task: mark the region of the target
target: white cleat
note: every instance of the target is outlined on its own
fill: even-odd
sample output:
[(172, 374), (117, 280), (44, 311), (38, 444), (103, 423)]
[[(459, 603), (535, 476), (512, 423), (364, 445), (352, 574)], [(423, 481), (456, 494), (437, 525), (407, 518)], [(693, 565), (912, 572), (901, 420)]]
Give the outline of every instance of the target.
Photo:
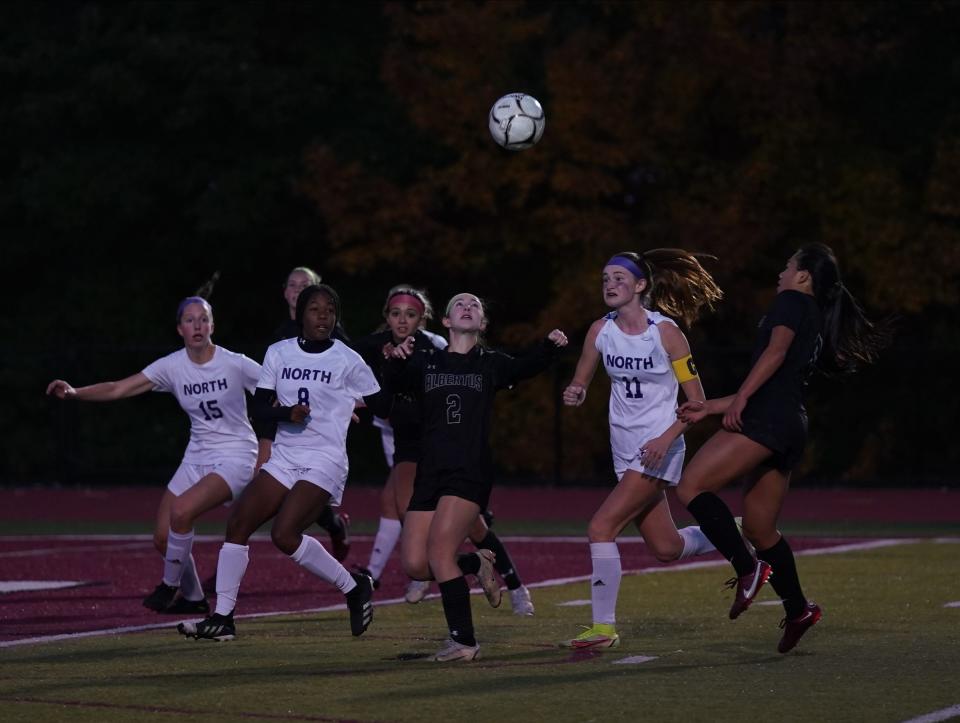
[(412, 580), (406, 586), (404, 597), (407, 603), (412, 604), (416, 604), (423, 600), (427, 594), (431, 585), (431, 581), (426, 581)]
[(450, 662), (459, 661), (468, 662), (479, 658), (479, 644), (472, 646), (462, 644), (457, 642), (450, 637), (438, 652), (429, 659), (438, 662)]
[(521, 586), (509, 592), (513, 614), (521, 616), (534, 616), (534, 606), (532, 602), (529, 590), (525, 586)]
[(502, 593), (499, 582), (495, 576), (493, 563), (495, 560), (495, 555), (492, 551), (485, 549), (480, 549), (475, 553), (480, 559), (480, 567), (476, 575), (490, 606), (494, 608), (499, 607), (502, 597)]

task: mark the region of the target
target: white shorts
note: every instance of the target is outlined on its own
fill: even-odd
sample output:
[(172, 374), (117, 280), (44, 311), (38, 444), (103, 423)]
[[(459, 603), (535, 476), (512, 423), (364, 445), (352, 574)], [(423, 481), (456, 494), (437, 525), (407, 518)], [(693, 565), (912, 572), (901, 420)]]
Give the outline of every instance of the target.
[(234, 457), (211, 462), (210, 464), (195, 464), (182, 462), (167, 485), (167, 489), (173, 494), (178, 497), (194, 486), (204, 477), (214, 473), (224, 479), (230, 489), (232, 498), (236, 499), (244, 488), (252, 479), (256, 460), (252, 457), (247, 461)]
[(676, 486), (680, 479), (685, 456), (685, 446), (682, 436), (671, 445), (660, 464), (654, 468), (649, 468), (644, 465), (639, 454), (639, 449), (630, 459), (613, 453), (613, 462), (617, 480), (621, 480), (627, 470), (633, 470), (648, 476), (666, 481), (672, 486)]
[(283, 454), (282, 450), (274, 447), (270, 458), (261, 468), (288, 489), (292, 489), (296, 482), (302, 480), (313, 484), (330, 493), (329, 505), (340, 506), (345, 486), (346, 478), (345, 470), (337, 465), (320, 459), (316, 467), (302, 467), (291, 462)]

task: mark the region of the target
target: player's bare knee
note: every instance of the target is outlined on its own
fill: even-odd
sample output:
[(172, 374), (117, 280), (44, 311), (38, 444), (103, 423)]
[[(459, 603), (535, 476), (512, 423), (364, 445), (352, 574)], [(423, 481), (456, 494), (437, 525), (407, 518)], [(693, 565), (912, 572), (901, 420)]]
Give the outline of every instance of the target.
[(429, 580), (431, 577), (428, 564), (425, 559), (402, 559), (402, 566), (405, 574), (410, 578), (416, 580)]
[(192, 511), (186, 505), (179, 503), (179, 499), (171, 508), (170, 519), (170, 525), (174, 532), (181, 533), (186, 533), (193, 527), (193, 516)]
[(588, 539), (590, 543), (605, 542), (611, 542), (615, 540), (616, 534), (608, 520), (593, 518), (588, 525)]
[(284, 554), (291, 555), (297, 550), (302, 540), (302, 535), (294, 530), (285, 526), (274, 524), (271, 529), (271, 538), (275, 546)]

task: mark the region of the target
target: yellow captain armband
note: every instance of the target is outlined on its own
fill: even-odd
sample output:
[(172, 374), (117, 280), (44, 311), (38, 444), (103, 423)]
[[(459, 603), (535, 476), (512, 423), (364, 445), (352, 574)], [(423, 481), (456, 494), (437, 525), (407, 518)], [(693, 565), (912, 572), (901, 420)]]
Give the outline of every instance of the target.
[(677, 360), (671, 362), (675, 374), (679, 382), (682, 383), (689, 381), (698, 377), (698, 373), (691, 354)]

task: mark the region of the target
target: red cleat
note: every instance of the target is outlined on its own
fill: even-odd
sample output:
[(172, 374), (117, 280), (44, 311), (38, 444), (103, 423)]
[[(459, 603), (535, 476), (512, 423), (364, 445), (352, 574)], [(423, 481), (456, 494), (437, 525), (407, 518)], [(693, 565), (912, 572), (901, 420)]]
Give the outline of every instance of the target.
[(779, 627), (785, 631), (778, 645), (778, 652), (786, 653), (795, 647), (803, 635), (822, 618), (822, 610), (817, 604), (811, 601), (807, 605), (803, 614), (794, 620), (783, 619)]
[(751, 605), (757, 594), (772, 574), (772, 569), (769, 564), (761, 560), (757, 560), (754, 571), (746, 575), (729, 579), (727, 583), (728, 587), (736, 588), (736, 596), (729, 613), (730, 620), (735, 619)]

